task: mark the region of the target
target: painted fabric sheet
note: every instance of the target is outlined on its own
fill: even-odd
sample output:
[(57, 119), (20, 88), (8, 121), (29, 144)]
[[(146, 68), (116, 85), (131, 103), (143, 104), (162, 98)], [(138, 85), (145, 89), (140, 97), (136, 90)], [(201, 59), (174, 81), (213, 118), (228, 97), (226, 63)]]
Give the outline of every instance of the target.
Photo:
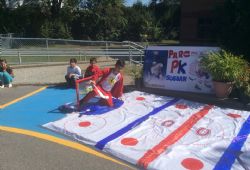
[(174, 98), (157, 96), (136, 91), (130, 93), (124, 94), (123, 99), (124, 97), (124, 104), (120, 107), (116, 109), (103, 114), (97, 115), (82, 115), (79, 118), (79, 113), (75, 112), (71, 114), (69, 114), (64, 118), (58, 121), (48, 123), (43, 126), (45, 127), (58, 132), (71, 136), (75, 139), (88, 144), (92, 145), (96, 145), (97, 142), (101, 140), (119, 130), (123, 127), (136, 120), (144, 116), (154, 109), (166, 103), (170, 102)]
[[(83, 116), (79, 118), (77, 113), (69, 115), (64, 119), (54, 122), (46, 124), (45, 127), (69, 135), (82, 142), (93, 145), (102, 150), (129, 162), (137, 165), (146, 169), (163, 169), (161, 170), (186, 169), (194, 170), (203, 169), (233, 169), (238, 170), (243, 169), (250, 169), (250, 141), (249, 137), (250, 129), (250, 112), (227, 109), (223, 109), (218, 107), (192, 102), (185, 100), (180, 100), (143, 93), (137, 91), (125, 94), (124, 99), (124, 103), (122, 107), (102, 115)], [(132, 124), (132, 128), (128, 128), (128, 124)]]

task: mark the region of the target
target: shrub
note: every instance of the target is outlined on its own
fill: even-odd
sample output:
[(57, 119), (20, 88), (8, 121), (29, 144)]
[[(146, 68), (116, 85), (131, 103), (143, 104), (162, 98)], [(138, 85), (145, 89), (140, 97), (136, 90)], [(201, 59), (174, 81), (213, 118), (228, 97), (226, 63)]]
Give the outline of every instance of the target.
[(222, 50), (218, 52), (213, 52), (209, 53), (207, 57), (203, 57), (201, 60), (201, 67), (211, 74), (212, 78), (214, 81), (223, 82), (234, 82), (239, 79), (239, 78), (242, 74), (244, 71), (245, 66), (246, 68), (247, 62), (240, 56), (233, 55), (233, 54), (224, 50)]
[(133, 65), (130, 70), (129, 74), (135, 79), (141, 78), (142, 76), (142, 66), (140, 65)]
[(250, 69), (249, 67), (245, 69), (245, 70), (236, 82), (237, 89), (238, 87), (245, 95), (250, 96)]

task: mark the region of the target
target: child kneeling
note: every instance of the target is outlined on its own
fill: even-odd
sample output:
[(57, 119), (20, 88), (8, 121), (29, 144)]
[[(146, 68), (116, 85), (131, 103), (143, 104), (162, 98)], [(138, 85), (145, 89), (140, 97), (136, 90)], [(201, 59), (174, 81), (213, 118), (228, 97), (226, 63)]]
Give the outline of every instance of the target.
[[(116, 63), (114, 68), (105, 68), (105, 69), (101, 71), (101, 74), (97, 74), (93, 76), (93, 81), (91, 82), (94, 87), (93, 91), (89, 92), (84, 98), (80, 100), (80, 107), (85, 103), (86, 103), (92, 98), (96, 96), (100, 96), (101, 97), (100, 101), (99, 101), (101, 105), (106, 105), (112, 107), (113, 105), (112, 97), (119, 98), (122, 96), (123, 92), (123, 77), (121, 73), (121, 71), (125, 66), (125, 62), (122, 60), (118, 60)], [(99, 80), (98, 83), (97, 83), (94, 81), (98, 79), (98, 76), (101, 76), (100, 82)]]

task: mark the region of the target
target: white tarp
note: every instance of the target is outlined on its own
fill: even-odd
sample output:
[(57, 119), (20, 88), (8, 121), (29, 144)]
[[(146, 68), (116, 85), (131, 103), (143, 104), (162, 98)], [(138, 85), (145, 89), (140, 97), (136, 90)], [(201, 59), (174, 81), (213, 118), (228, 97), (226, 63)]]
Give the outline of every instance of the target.
[[(91, 145), (102, 146), (104, 151), (129, 162), (143, 167), (147, 169), (158, 169), (167, 170), (190, 169), (194, 170), (203, 169), (243, 169), (250, 168), (250, 140), (248, 135), (250, 132), (250, 112), (230, 109), (224, 109), (214, 106), (192, 102), (185, 100), (172, 100), (174, 98), (164, 97), (135, 91), (124, 95), (124, 104), (119, 108), (107, 113), (100, 115), (84, 115), (81, 117), (76, 113), (70, 114), (58, 121), (49, 123), (43, 126), (56, 131), (68, 135), (77, 140)], [(128, 129), (130, 124), (132, 124), (132, 129)], [(152, 116), (144, 117), (149, 114)]]
[[(145, 115), (149, 112), (153, 110), (154, 107), (160, 106), (174, 98), (164, 97), (146, 94), (142, 92), (135, 91), (135, 92), (124, 94), (123, 99), (124, 97), (124, 102), (123, 106), (117, 109), (111, 111), (105, 114), (97, 115), (82, 115), (80, 118), (78, 113), (69, 114), (64, 118), (58, 121), (48, 123), (48, 124), (44, 125), (45, 127), (73, 137), (78, 140), (91, 145), (95, 145), (97, 141), (102, 139), (130, 123), (135, 120)], [(82, 128), (81, 123), (84, 124), (84, 121), (86, 125)], [(143, 97), (144, 101), (140, 100), (140, 97)], [(90, 122), (91, 126), (87, 126)]]

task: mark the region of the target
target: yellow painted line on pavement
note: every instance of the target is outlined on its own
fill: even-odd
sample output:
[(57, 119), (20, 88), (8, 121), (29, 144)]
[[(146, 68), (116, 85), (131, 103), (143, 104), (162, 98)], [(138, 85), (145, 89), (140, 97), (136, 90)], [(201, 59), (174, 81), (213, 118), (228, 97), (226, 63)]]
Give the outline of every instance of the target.
[(20, 101), (21, 100), (22, 100), (35, 94), (47, 88), (47, 86), (40, 88), (36, 90), (21, 97), (17, 98), (16, 99), (9, 102), (5, 104), (1, 105), (0, 104), (0, 109), (2, 109), (10, 105)]
[(132, 167), (121, 162), (103, 154), (85, 146), (78, 143), (63, 139), (45, 134), (40, 133), (32, 131), (21, 129), (9, 127), (4, 126), (0, 126), (0, 130), (8, 132), (20, 134), (34, 137), (52, 142), (69, 147), (75, 149), (91, 154), (104, 159), (123, 165), (135, 170), (135, 168), (132, 168)]

